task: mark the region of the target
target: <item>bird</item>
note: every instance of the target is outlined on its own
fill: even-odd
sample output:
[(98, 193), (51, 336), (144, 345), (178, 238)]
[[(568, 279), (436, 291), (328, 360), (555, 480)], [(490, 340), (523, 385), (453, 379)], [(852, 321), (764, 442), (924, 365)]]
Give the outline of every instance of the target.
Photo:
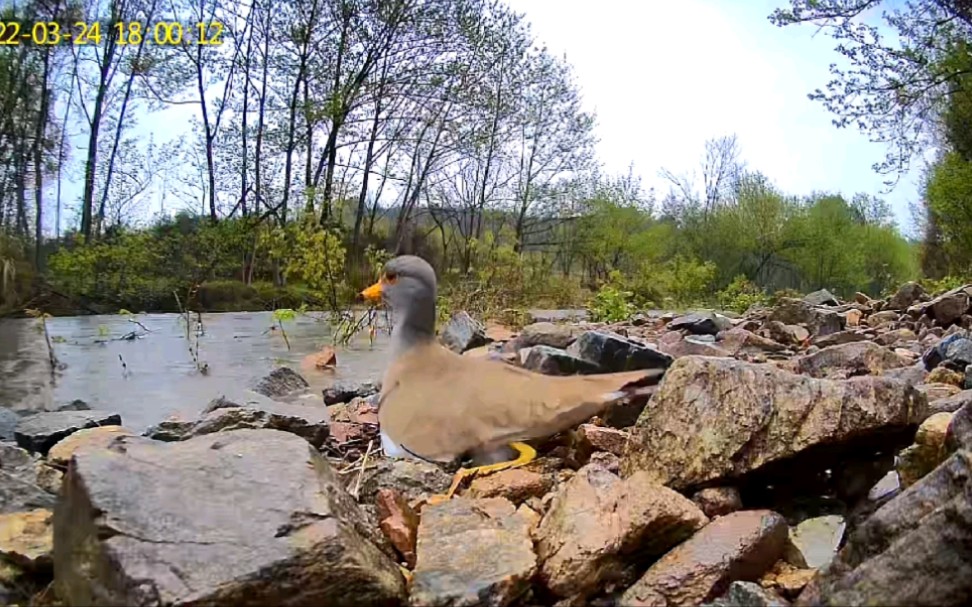
[(536, 450), (525, 441), (549, 437), (586, 421), (614, 402), (639, 394), (639, 388), (657, 383), (665, 370), (653, 369), (590, 375), (548, 376), (496, 360), (463, 356), (438, 343), (435, 332), (437, 285), (436, 273), (428, 262), (417, 256), (401, 255), (386, 261), (377, 282), (360, 292), (361, 297), (372, 304), (385, 303), (393, 314), (389, 361), (379, 394), (378, 409), (380, 436), (384, 452), (393, 457), (412, 457), (438, 464), (450, 464), (469, 457), (490, 461), (511, 448), (518, 454), (515, 459), (458, 469), (446, 494), (433, 496), (430, 503), (450, 499), (464, 479), (524, 465), (536, 458)]

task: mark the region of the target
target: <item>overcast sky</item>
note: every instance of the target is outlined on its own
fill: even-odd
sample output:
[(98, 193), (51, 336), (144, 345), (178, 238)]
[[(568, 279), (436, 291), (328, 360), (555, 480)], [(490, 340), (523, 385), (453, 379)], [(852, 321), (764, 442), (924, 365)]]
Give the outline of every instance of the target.
[[(748, 167), (762, 171), (786, 193), (804, 195), (817, 190), (882, 194), (884, 178), (870, 168), (883, 157), (885, 148), (855, 130), (837, 129), (820, 103), (808, 100), (807, 93), (829, 81), (828, 64), (839, 60), (832, 38), (810, 26), (779, 28), (767, 21), (768, 14), (786, 0), (681, 0), (677, 2), (613, 0), (506, 0), (515, 10), (525, 14), (538, 41), (573, 64), (586, 106), (598, 115), (599, 156), (609, 172), (624, 173), (632, 163), (647, 189), (654, 185), (661, 197), (669, 187), (657, 174), (663, 166), (678, 174), (698, 166), (706, 139), (736, 133)], [(144, 138), (152, 131), (158, 144), (177, 136), (196, 106), (182, 106), (148, 116), (139, 110), (137, 118)], [(919, 172), (917, 168), (884, 197), (891, 203), (901, 228), (911, 230), (909, 204), (919, 199)], [(76, 178), (66, 192), (80, 195), (81, 182)], [(158, 212), (160, 196), (154, 195), (150, 213)]]
[[(821, 103), (808, 100), (807, 94), (830, 80), (828, 66), (841, 58), (833, 49), (835, 43), (824, 31), (816, 34), (813, 26), (776, 27), (766, 19), (773, 9), (788, 4), (785, 0), (680, 0), (676, 2), (613, 0), (506, 0), (509, 5), (526, 16), (538, 38), (573, 64), (587, 104), (598, 114), (599, 155), (609, 169), (621, 172), (632, 162), (647, 187), (655, 184), (661, 194), (668, 189), (656, 175), (662, 166), (679, 173), (699, 164), (706, 139), (736, 132), (747, 164), (763, 172), (787, 193), (806, 194), (816, 190), (881, 194), (884, 178), (871, 170), (872, 163), (883, 159), (885, 148), (855, 130), (837, 129)], [(891, 203), (901, 228), (910, 227), (909, 203), (918, 200), (919, 170), (913, 170), (885, 199)]]

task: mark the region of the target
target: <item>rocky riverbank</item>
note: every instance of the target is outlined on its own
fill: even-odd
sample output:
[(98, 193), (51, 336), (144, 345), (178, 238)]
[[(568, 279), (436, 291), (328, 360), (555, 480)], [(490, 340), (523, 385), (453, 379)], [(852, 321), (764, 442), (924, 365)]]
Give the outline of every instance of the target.
[(0, 603), (82, 605), (720, 605), (965, 605), (972, 594), (972, 285), (933, 298), (910, 283), (886, 300), (842, 302), (823, 291), (734, 318), (709, 312), (640, 316), (616, 325), (533, 323), (516, 333), (457, 314), (443, 332), (443, 343), (457, 351), (553, 374), (598, 373), (637, 368), (667, 369), (654, 393), (613, 407), (574, 430), (538, 444), (539, 458), (526, 466), (474, 479), (449, 502), (430, 505), (425, 499), (448, 488), (452, 470), (421, 462), (384, 458), (378, 441), (376, 383), (337, 386), (324, 392), (324, 407), (297, 372), (281, 367), (239, 395), (217, 395), (197, 420), (170, 419), (137, 436), (112, 412), (71, 407), (15, 420), (0, 446)]

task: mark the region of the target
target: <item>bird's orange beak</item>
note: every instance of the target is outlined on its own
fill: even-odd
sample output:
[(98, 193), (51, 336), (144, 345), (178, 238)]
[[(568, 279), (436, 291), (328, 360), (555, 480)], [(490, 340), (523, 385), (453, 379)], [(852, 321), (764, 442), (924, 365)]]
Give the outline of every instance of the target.
[(367, 301), (376, 302), (381, 300), (383, 281), (379, 279), (379, 281), (367, 288), (361, 291), (360, 295)]

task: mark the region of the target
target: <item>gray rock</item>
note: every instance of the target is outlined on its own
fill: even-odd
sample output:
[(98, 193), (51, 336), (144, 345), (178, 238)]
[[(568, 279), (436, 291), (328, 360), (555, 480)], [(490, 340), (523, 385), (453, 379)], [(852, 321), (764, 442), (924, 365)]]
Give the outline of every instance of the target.
[(923, 382), (927, 372), (921, 362), (915, 365), (904, 367), (887, 369), (879, 375), (894, 379), (902, 382), (910, 386), (914, 386)]
[(672, 357), (655, 349), (645, 346), (616, 334), (603, 331), (588, 331), (579, 336), (568, 348), (567, 352), (581, 359), (598, 366), (602, 371), (617, 372), (630, 370), (667, 369), (673, 361)]
[(356, 397), (366, 398), (378, 392), (380, 388), (376, 383), (368, 381), (361, 382), (345, 381), (339, 381), (328, 387), (323, 390), (323, 399), (325, 405), (330, 405), (348, 402)]
[(789, 543), (785, 552), (785, 557), (788, 562), (799, 568), (811, 568), (818, 569), (830, 563), (834, 558), (843, 538), (846, 525), (844, 517), (837, 515), (828, 515), (805, 520), (789, 530)]
[(97, 410), (81, 411), (41, 412), (22, 419), (16, 428), (15, 435), (18, 445), (32, 452), (45, 455), (51, 447), (62, 439), (81, 429), (107, 425), (121, 425), (121, 418), (118, 414)]
[(972, 390), (972, 363), (966, 367), (965, 372), (965, 377), (963, 385), (964, 390)]
[(816, 337), (810, 342), (820, 348), (824, 348), (855, 342), (866, 341), (870, 338), (866, 332), (857, 330), (847, 330)]
[(908, 282), (901, 286), (897, 291), (890, 299), (887, 308), (894, 310), (905, 310), (916, 303), (922, 300), (926, 295), (925, 291), (919, 283), (915, 282)]
[(523, 327), (516, 340), (521, 348), (539, 345), (543, 345), (563, 349), (568, 347), (576, 337), (574, 326), (563, 324), (558, 324), (547, 322), (538, 322)]
[(182, 438), (189, 438), (206, 434), (246, 428), (253, 429), (272, 429), (293, 433), (305, 439), (316, 447), (321, 447), (328, 435), (329, 412), (326, 407), (320, 406), (293, 404), (274, 401), (264, 397), (258, 393), (229, 398), (222, 396), (211, 401), (203, 411), (201, 416)]
[(537, 345), (519, 351), (523, 367), (533, 371), (549, 375), (595, 374), (602, 370), (597, 364), (580, 358), (560, 349), (542, 345)]
[(862, 341), (827, 347), (808, 355), (800, 357), (796, 360), (796, 372), (816, 377), (834, 377), (841, 378), (862, 375), (876, 375), (886, 370), (906, 366), (909, 362), (888, 348), (869, 341)]
[(930, 303), (929, 308), (932, 317), (936, 320), (939, 325), (944, 326), (950, 325), (961, 318), (969, 309), (970, 302), (969, 297), (965, 292), (958, 290), (941, 295)]
[(55, 411), (90, 411), (92, 408), (84, 401), (80, 399), (75, 399), (75, 400), (60, 406)]
[(972, 454), (967, 450), (960, 450), (923, 478), (880, 508), (852, 533), (836, 558), (811, 581), (798, 598), (798, 605), (968, 605), (972, 598)]
[(309, 386), (308, 382), (299, 374), (288, 367), (278, 367), (266, 376), (257, 381), (252, 388), (255, 392), (271, 398), (280, 398), (292, 395), (293, 393), (304, 390)]
[(460, 311), (452, 315), (442, 332), (440, 338), (441, 343), (455, 352), (461, 353), (471, 349), (486, 345), (490, 341), (486, 336), (484, 326), (464, 311)]
[(733, 326), (730, 320), (715, 313), (710, 311), (699, 311), (678, 317), (666, 325), (669, 330), (685, 330), (693, 334), (705, 334), (716, 335), (719, 331), (729, 329)]
[(15, 429), (22, 419), (21, 416), (12, 410), (5, 407), (0, 407), (0, 441), (10, 441), (15, 440)]
[(954, 452), (960, 449), (972, 450), (972, 402), (968, 402), (953, 415), (947, 430), (945, 440), (945, 449), (950, 453)]
[(423, 508), (416, 547), (417, 560), (409, 600), (411, 605), (426, 607), (442, 606), (465, 607), (480, 606), (498, 607), (511, 604), (529, 590), (531, 579), (538, 568), (530, 534), (531, 523), (505, 498), (473, 499), (462, 497)]
[(803, 297), (803, 301), (815, 306), (837, 306), (841, 304), (836, 297), (826, 289), (820, 289), (820, 290), (810, 293)]
[(414, 459), (393, 459), (383, 458), (378, 460), (376, 468), (370, 468), (364, 472), (360, 488), (362, 502), (373, 502), (379, 490), (385, 488), (392, 488), (401, 493), (409, 501), (435, 494), (445, 493), (453, 478), (437, 465)]
[(953, 395), (938, 399), (929, 402), (927, 414), (929, 417), (934, 414), (943, 412), (952, 413), (972, 403), (972, 390), (964, 390)]
[(944, 362), (952, 364), (953, 368), (964, 370), (967, 366), (972, 365), (972, 339), (961, 337), (954, 341), (950, 342), (944, 350)]
[(872, 501), (879, 501), (887, 497), (900, 491), (901, 487), (900, 480), (896, 470), (891, 470), (874, 485), (868, 492), (868, 499)]
[(785, 324), (804, 324), (813, 335), (820, 336), (838, 332), (844, 329), (847, 319), (837, 311), (813, 306), (806, 302), (799, 299), (787, 298), (782, 298), (780, 302), (771, 312), (769, 319), (779, 321)]
[(772, 591), (764, 588), (755, 582), (738, 581), (731, 583), (726, 594), (710, 603), (703, 603), (701, 607), (789, 607), (790, 603)]
[(0, 443), (0, 514), (4, 514), (41, 508), (53, 508), (55, 497), (50, 492), (46, 491), (39, 485), (37, 476), (39, 460), (27, 451), (9, 443)]
[(142, 437), (124, 437), (105, 450), (87, 450), (77, 453), (54, 512), (54, 564), (57, 595), (68, 605), (309, 605), (398, 605), (405, 596), (405, 584), (397, 565), (379, 547), (385, 541), (371, 528), (326, 461), (307, 442), (291, 434), (270, 430), (240, 430), (194, 438), (178, 444), (153, 441)]
[[(931, 370), (943, 363), (951, 362), (955, 365), (959, 365), (969, 354), (969, 349), (972, 343), (965, 343), (971, 341), (964, 334), (956, 333), (943, 338), (925, 352), (921, 358), (927, 370)], [(972, 360), (963, 364), (956, 369), (961, 369), (968, 364), (972, 364)]]
[(183, 440), (191, 430), (196, 422), (191, 420), (177, 419), (168, 419), (148, 428), (142, 435), (151, 439), (168, 442)]

